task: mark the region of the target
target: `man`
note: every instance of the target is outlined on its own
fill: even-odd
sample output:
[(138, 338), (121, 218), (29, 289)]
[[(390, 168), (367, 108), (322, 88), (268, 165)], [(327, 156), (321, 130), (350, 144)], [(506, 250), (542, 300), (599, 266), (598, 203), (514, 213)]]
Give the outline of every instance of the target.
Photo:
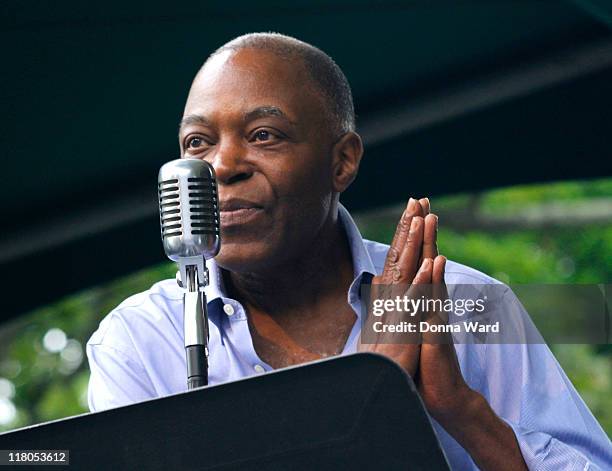
[[(338, 198), (356, 177), (364, 147), (357, 133), (349, 84), (338, 66), (320, 50), (292, 38), (274, 34), (252, 34), (235, 39), (212, 54), (194, 79), (181, 122), (179, 137), (182, 157), (205, 159), (216, 169), (221, 211), (222, 250), (209, 265), (211, 284), (207, 289), (210, 318), (210, 383), (213, 384), (300, 363), (359, 350), (379, 352), (393, 359), (415, 379), (453, 469), (583, 469), (611, 468), (610, 442), (571, 385), (545, 345), (451, 345), (447, 343), (399, 344), (358, 342), (361, 326), (360, 287), (361, 283), (429, 285), (470, 283), (493, 284), (494, 280), (470, 268), (448, 261), (436, 252), (437, 217), (430, 212), (428, 199), (410, 199), (390, 247), (364, 240)], [(182, 295), (174, 280), (166, 280), (124, 302), (106, 317), (87, 345), (91, 371), (89, 408), (97, 410), (186, 390), (185, 364), (182, 334)]]

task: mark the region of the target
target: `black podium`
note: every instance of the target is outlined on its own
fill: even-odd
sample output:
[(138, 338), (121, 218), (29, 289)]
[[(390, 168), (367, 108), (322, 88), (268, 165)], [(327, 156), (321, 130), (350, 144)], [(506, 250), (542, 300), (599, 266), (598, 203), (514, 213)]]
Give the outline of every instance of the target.
[[(235, 382), (200, 389), (97, 413), (83, 415), (0, 434), (0, 450), (70, 450), (70, 464), (64, 468), (74, 470), (266, 470), (312, 471), (317, 470), (449, 470), (447, 462), (410, 377), (391, 361), (374, 354), (356, 354), (283, 370)], [(30, 467), (14, 466), (21, 471)]]

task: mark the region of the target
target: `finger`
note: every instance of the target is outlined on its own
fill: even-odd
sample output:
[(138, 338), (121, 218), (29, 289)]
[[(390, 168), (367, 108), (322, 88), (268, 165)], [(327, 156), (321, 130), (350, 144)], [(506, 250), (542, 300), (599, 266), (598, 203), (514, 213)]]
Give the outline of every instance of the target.
[(406, 239), (412, 216), (419, 215), (418, 203), (416, 199), (410, 198), (397, 226), (393, 239), (391, 243), (391, 247), (396, 247), (400, 252)]
[(429, 284), (432, 282), (433, 262), (431, 258), (425, 258), (422, 263), (412, 282), (413, 285), (418, 284)]
[(430, 258), (433, 260), (437, 257), (438, 253), (437, 242), (437, 231), (438, 219), (435, 214), (428, 214), (424, 220), (424, 232), (422, 258)]
[(432, 279), (432, 283), (437, 284), (443, 284), (444, 282), (445, 268), (447, 259), (444, 256), (440, 255), (434, 258), (433, 262)]
[[(421, 264), (419, 269), (412, 282), (408, 291), (407, 295), (414, 299), (426, 299), (430, 298), (433, 267), (433, 260), (429, 258), (425, 258)], [(420, 312), (411, 315), (410, 321), (417, 323), (420, 322), (423, 316), (423, 311), (418, 311)], [(421, 337), (418, 338), (420, 341)]]
[(411, 283), (416, 273), (421, 256), (423, 237), (423, 229), (424, 223), (422, 217), (417, 216), (413, 217), (407, 239), (399, 258), (398, 263), (400, 274), (399, 281), (402, 282)]
[(425, 208), (422, 203), (423, 199), (419, 200), (417, 200), (416, 211), (415, 215), (417, 216), (424, 217), (428, 214), (427, 213), (425, 210)]
[(383, 283), (391, 284), (399, 278), (399, 259), (407, 240), (413, 216), (420, 212), (418, 201), (413, 198), (410, 198), (397, 226), (391, 245), (386, 257), (382, 278)]
[[(442, 256), (438, 256), (433, 260), (432, 277), (433, 299), (443, 302), (448, 298), (448, 295), (444, 281), (444, 277), (446, 261), (446, 257)], [(426, 313), (425, 320), (430, 324), (444, 325), (448, 323), (448, 314), (444, 309), (436, 312), (434, 311)], [(445, 343), (452, 341), (450, 335), (439, 334), (433, 334), (423, 337), (425, 342), (432, 343)]]
[[(445, 282), (445, 269), (447, 260), (446, 257), (440, 255), (433, 260), (432, 277), (432, 282), (435, 298), (438, 299), (444, 300), (448, 298), (448, 294)], [(438, 313), (438, 317), (445, 323), (448, 322), (448, 312), (443, 311)]]
[(426, 197), (424, 198), (419, 199), (419, 202), (421, 206), (423, 209), (423, 216), (425, 216), (431, 212), (431, 209), (430, 202), (429, 198)]

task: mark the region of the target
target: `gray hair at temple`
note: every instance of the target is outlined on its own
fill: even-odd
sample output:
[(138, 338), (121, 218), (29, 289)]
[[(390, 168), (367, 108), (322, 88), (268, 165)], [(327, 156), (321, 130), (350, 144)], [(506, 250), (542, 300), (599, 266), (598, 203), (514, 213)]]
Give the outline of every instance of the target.
[(303, 62), (317, 91), (320, 93), (327, 108), (327, 115), (336, 138), (350, 131), (355, 131), (355, 115), (352, 94), (347, 78), (333, 59), (320, 49), (307, 43), (292, 37), (277, 33), (270, 32), (268, 33), (252, 33), (239, 36), (220, 47), (209, 56), (206, 62), (219, 53), (229, 50), (235, 51), (248, 48), (267, 50), (286, 59), (298, 59)]

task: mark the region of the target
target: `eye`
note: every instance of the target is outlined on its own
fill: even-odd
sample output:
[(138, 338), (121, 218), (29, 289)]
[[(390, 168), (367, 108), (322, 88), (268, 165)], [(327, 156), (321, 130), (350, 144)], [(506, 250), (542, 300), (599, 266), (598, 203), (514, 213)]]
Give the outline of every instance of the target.
[(272, 144), (283, 139), (285, 137), (283, 133), (279, 131), (275, 130), (265, 129), (260, 128), (251, 134), (250, 141), (256, 143), (261, 143)]
[(204, 145), (205, 144), (204, 140), (200, 137), (193, 137), (186, 140), (186, 148), (189, 149), (195, 149), (200, 147)]
[(260, 130), (255, 133), (254, 138), (255, 141), (269, 141), (273, 137), (271, 133), (269, 131), (265, 130)]

